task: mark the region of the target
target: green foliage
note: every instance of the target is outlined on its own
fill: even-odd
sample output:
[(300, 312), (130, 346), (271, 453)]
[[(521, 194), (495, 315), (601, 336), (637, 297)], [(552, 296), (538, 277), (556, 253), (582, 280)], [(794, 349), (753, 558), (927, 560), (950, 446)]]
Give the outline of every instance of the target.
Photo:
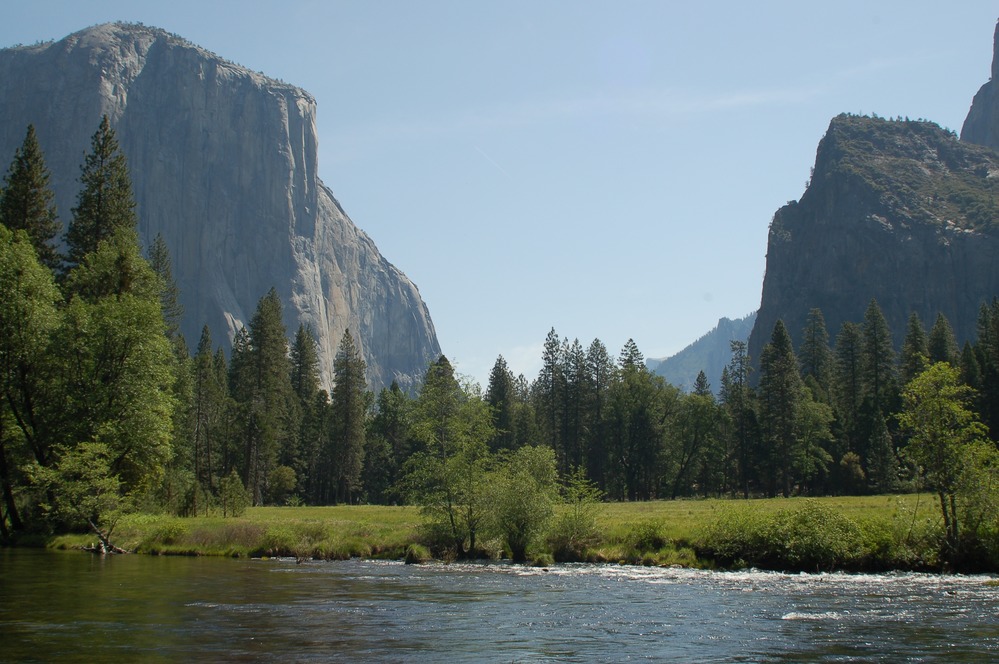
[(862, 531), (855, 522), (816, 501), (809, 500), (793, 508), (783, 509), (771, 514), (745, 509), (733, 509), (725, 512), (706, 528), (699, 545), (703, 554), (713, 557), (720, 564), (734, 567), (753, 566), (773, 569), (815, 571), (849, 568), (857, 563), (865, 554)]
[(919, 466), (928, 487), (936, 493), (938, 497), (946, 533), (946, 543), (951, 557), (957, 556), (961, 549), (961, 530), (962, 514), (958, 507), (961, 490), (981, 486), (981, 481), (964, 481), (970, 474), (979, 472), (976, 466), (989, 466), (993, 462), (981, 451), (995, 444), (985, 442), (986, 431), (974, 412), (968, 408), (972, 390), (960, 382), (958, 369), (945, 362), (937, 362), (921, 373), (907, 385), (903, 395), (904, 407), (898, 416), (899, 424), (911, 435), (904, 453)]
[(558, 497), (558, 485), (555, 456), (552, 448), (527, 446), (519, 449), (500, 460), (488, 479), (487, 498), (488, 522), (490, 529), (504, 540), (514, 562), (526, 562), (528, 550), (544, 533), (554, 513), (554, 507)]
[(36, 137), (33, 125), (29, 125), (22, 146), (15, 151), (14, 159), (0, 189), (0, 223), (13, 231), (26, 230), (39, 261), (51, 270), (57, 270), (61, 264), (61, 258), (53, 245), (60, 226), (53, 201), (54, 195), (49, 186), (50, 174), (44, 162), (44, 158)]
[(243, 515), (250, 503), (250, 497), (234, 467), (228, 475), (221, 480), (219, 494), (223, 517), (238, 517)]
[(82, 186), (66, 237), (69, 252), (68, 257), (71, 267), (79, 264), (86, 255), (95, 251), (101, 241), (109, 239), (122, 229), (134, 230), (136, 226), (135, 205), (125, 157), (121, 152), (114, 132), (106, 114), (91, 141), (91, 151), (86, 157), (81, 169), (80, 181)]
[(599, 544), (599, 535), (596, 519), (597, 511), (603, 495), (594, 482), (588, 480), (583, 469), (578, 469), (565, 482), (562, 508), (557, 512), (547, 540), (555, 561), (560, 562), (573, 562), (587, 560), (587, 550)]
[(350, 503), (361, 488), (366, 432), (366, 417), (370, 396), (366, 389), (366, 366), (348, 329), (340, 343), (334, 362), (334, 384), (332, 396), (332, 437), (336, 493), (336, 500)]
[(123, 515), (132, 508), (134, 494), (125, 492), (123, 482), (115, 470), (115, 454), (108, 445), (98, 442), (83, 442), (71, 448), (60, 450), (58, 463), (51, 467), (34, 466), (31, 470), (33, 481), (48, 495), (54, 496), (54, 503), (47, 506), (56, 520), (72, 528), (89, 527), (100, 539), (105, 548), (113, 548), (110, 543), (116, 525)]

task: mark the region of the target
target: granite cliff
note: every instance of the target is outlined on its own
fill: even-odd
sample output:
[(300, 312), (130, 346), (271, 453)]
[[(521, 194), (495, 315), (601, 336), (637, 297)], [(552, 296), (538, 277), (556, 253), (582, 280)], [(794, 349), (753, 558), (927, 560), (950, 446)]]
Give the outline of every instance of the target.
[(369, 387), (377, 388), (397, 379), (405, 388), (413, 385), (440, 351), (429, 313), (415, 285), (380, 254), (372, 240), (354, 225), (317, 174), (316, 101), (306, 91), (240, 67), (176, 36), (152, 27), (115, 23), (89, 28), (52, 43), (0, 50), (0, 158), (8, 165), (30, 122), (34, 124), (49, 167), (63, 225), (68, 224), (78, 188), (79, 167), (102, 115), (108, 114), (130, 166), (140, 222), (139, 234), (147, 244), (160, 232), (169, 247), (185, 313), (181, 329), (190, 344), (196, 344), (203, 324), (210, 325), (217, 343), (249, 323), (259, 299), (273, 286), (282, 298), (288, 332), (293, 335), (300, 322), (310, 324), (317, 337), (324, 383), (329, 386), (333, 357), (345, 329), (350, 329), (367, 363)]
[(869, 301), (876, 297), (900, 346), (908, 317), (914, 310), (929, 327), (939, 311), (949, 318), (959, 342), (975, 338), (979, 306), (999, 294), (999, 156), (990, 149), (962, 141), (933, 123), (841, 115), (833, 120), (818, 147), (813, 176), (800, 201), (789, 203), (776, 212), (769, 231), (766, 272), (758, 317), (750, 338), (749, 352), (756, 362), (778, 318), (782, 318), (798, 344), (810, 308), (821, 308), (832, 338), (846, 321), (861, 322)]

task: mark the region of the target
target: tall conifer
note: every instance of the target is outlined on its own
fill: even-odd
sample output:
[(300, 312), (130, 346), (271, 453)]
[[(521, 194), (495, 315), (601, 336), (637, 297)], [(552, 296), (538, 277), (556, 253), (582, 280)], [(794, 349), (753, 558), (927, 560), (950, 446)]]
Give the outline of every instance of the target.
[(54, 195), (49, 186), (50, 174), (44, 162), (44, 158), (38, 142), (33, 125), (29, 125), (22, 146), (15, 151), (14, 159), (0, 189), (0, 222), (12, 230), (26, 230), (40, 262), (55, 272), (59, 267), (62, 260), (52, 243), (60, 228), (53, 199)]

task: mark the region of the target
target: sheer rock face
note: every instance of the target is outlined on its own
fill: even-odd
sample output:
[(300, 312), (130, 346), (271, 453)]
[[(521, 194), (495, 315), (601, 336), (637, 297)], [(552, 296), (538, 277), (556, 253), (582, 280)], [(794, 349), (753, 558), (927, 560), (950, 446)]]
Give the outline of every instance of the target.
[(999, 155), (986, 148), (965, 143), (933, 123), (841, 116), (834, 119), (818, 148), (813, 177), (800, 202), (791, 202), (776, 212), (769, 233), (767, 263), (760, 308), (748, 349), (755, 363), (769, 339), (777, 319), (782, 319), (798, 346), (810, 308), (821, 308), (832, 340), (846, 321), (861, 323), (868, 303), (875, 297), (893, 331), (896, 347), (901, 345), (910, 312), (916, 312), (929, 329), (939, 311), (948, 318), (960, 343), (974, 339), (980, 305), (999, 295)]
[(997, 23), (994, 39), (994, 52), (990, 80), (980, 88), (974, 99), (961, 131), (961, 140), (989, 147), (993, 149), (999, 149), (999, 91), (997, 87), (999, 83), (999, 23)]
[(68, 225), (78, 189), (79, 168), (101, 116), (107, 113), (128, 159), (140, 220), (139, 234), (147, 245), (160, 232), (168, 243), (185, 313), (182, 330), (190, 345), (196, 344), (204, 324), (209, 324), (217, 343), (230, 340), (242, 325), (248, 326), (259, 299), (273, 286), (284, 303), (285, 324), (292, 336), (300, 323), (310, 324), (319, 344), (323, 382), (329, 388), (333, 358), (345, 328), (350, 330), (367, 363), (369, 385), (376, 389), (396, 379), (405, 388), (413, 386), (440, 352), (430, 315), (415, 285), (380, 254), (371, 239), (354, 225), (317, 175), (316, 102), (307, 92), (242, 68), (163, 30), (136, 25), (108, 24), (83, 30), (55, 43), (0, 50), (0, 152), (8, 165), (29, 123), (34, 124), (50, 170), (61, 220)]

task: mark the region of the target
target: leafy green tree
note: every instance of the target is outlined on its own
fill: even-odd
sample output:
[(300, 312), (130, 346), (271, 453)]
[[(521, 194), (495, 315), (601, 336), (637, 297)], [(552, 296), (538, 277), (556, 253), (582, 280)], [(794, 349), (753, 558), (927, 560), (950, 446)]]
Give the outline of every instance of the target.
[(396, 486), (401, 480), (401, 466), (412, 452), (409, 437), (411, 402), (407, 395), (402, 391), (397, 382), (393, 381), (389, 387), (381, 390), (376, 400), (376, 410), (370, 422), (367, 438), (368, 448), (365, 455), (364, 485), (370, 501), (378, 503), (388, 502), (395, 494)]
[(489, 519), (492, 529), (504, 540), (514, 562), (526, 562), (528, 550), (544, 533), (554, 513), (554, 507), (558, 499), (558, 482), (554, 450), (545, 446), (527, 446), (518, 449), (502, 460), (490, 476), (488, 489)]
[(341, 340), (334, 362), (334, 385), (332, 395), (332, 423), (333, 431), (331, 436), (334, 452), (334, 466), (336, 485), (336, 500), (350, 503), (354, 495), (361, 487), (366, 429), (366, 414), (369, 402), (369, 394), (366, 389), (365, 365), (348, 329)]
[(95, 251), (101, 241), (111, 238), (120, 229), (136, 229), (135, 202), (125, 157), (120, 150), (117, 139), (106, 114), (91, 141), (91, 151), (86, 157), (81, 169), (80, 181), (82, 185), (66, 236), (70, 267), (79, 264), (84, 256)]
[(55, 272), (61, 267), (61, 259), (54, 245), (54, 240), (60, 229), (53, 199), (54, 195), (49, 186), (50, 173), (45, 165), (44, 158), (37, 139), (33, 125), (29, 125), (22, 146), (15, 151), (14, 159), (5, 177), (3, 186), (0, 190), (0, 222), (12, 231), (21, 230), (26, 231), (40, 262)]
[(57, 463), (50, 468), (37, 467), (33, 469), (35, 482), (47, 489), (46, 493), (54, 497), (53, 504), (44, 505), (58, 521), (73, 527), (85, 525), (99, 538), (101, 552), (124, 553), (122, 549), (112, 543), (113, 532), (120, 518), (132, 509), (136, 491), (129, 492), (124, 490), (124, 483), (116, 470), (115, 454), (109, 446), (100, 442), (83, 442), (73, 447), (60, 450)]
[(148, 487), (160, 478), (172, 453), (171, 444), (172, 413), (175, 405), (172, 349), (164, 333), (159, 301), (126, 293), (118, 297), (105, 297), (91, 303), (75, 297), (63, 311), (63, 322), (56, 334), (53, 348), (57, 348), (60, 380), (52, 402), (58, 406), (57, 420), (61, 442), (69, 448), (81, 441), (97, 441), (107, 445), (112, 454), (114, 474), (119, 475), (125, 494)]
[(21, 530), (25, 524), (15, 498), (15, 492), (26, 483), (19, 475), (18, 468), (30, 460), (47, 467), (52, 459), (51, 440), (52, 432), (46, 417), (46, 405), (51, 403), (51, 381), (55, 376), (50, 341), (59, 324), (58, 306), (61, 302), (60, 294), (54, 284), (51, 272), (39, 263), (29, 237), (24, 231), (14, 233), (0, 225), (0, 482), (3, 494), (3, 514), (0, 524), (15, 531)]
[(583, 560), (587, 549), (596, 545), (599, 540), (596, 519), (598, 506), (604, 496), (595, 483), (589, 480), (581, 468), (564, 480), (564, 508), (557, 513), (547, 541), (557, 562), (573, 562)]
[(958, 552), (961, 532), (958, 505), (958, 490), (964, 469), (969, 460), (969, 454), (982, 447), (987, 447), (986, 430), (969, 406), (972, 390), (960, 382), (958, 369), (945, 362), (937, 362), (908, 383), (903, 394), (903, 408), (898, 415), (898, 422), (911, 435), (905, 452), (920, 468), (927, 485), (937, 496), (944, 524), (947, 550), (952, 556)]
[(464, 557), (476, 551), (477, 539), (484, 526), (488, 511), (487, 475), (490, 463), (487, 442), (493, 434), (488, 406), (481, 398), (465, 391), (455, 377), (453, 369), (446, 357), (441, 356), (428, 370), (422, 387), (414, 405), (410, 436), (421, 446), (407, 461), (405, 485), (412, 500), (421, 507), (431, 530), (439, 536), (454, 555)]
[(804, 397), (804, 388), (798, 370), (798, 363), (793, 351), (791, 340), (782, 320), (777, 320), (770, 340), (761, 353), (759, 395), (764, 440), (768, 447), (771, 471), (776, 485), (772, 485), (769, 492), (773, 494), (779, 488), (785, 497), (790, 496), (795, 477), (795, 459), (801, 454), (797, 429)]

